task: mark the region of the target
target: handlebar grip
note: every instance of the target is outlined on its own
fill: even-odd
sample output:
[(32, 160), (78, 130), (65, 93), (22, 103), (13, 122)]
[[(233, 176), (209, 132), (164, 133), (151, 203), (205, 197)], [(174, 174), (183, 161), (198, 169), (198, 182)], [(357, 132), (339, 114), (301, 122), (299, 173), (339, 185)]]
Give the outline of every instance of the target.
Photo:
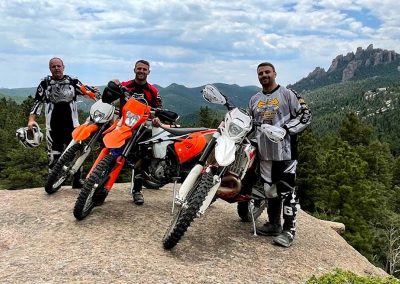
[(96, 93), (93, 88), (89, 88), (91, 87), (85, 85), (81, 85), (80, 87), (80, 91), (85, 95), (89, 97), (94, 100), (96, 100), (97, 99), (96, 94)]

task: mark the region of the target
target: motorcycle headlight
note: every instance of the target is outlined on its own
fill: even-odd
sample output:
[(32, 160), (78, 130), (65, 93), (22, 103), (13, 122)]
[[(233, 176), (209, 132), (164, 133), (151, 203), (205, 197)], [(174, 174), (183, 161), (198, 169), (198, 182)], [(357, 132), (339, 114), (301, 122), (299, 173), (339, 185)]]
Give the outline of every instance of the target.
[(93, 115), (93, 121), (97, 123), (98, 123), (104, 119), (105, 115), (105, 113), (100, 112), (102, 111), (96, 110)]
[(126, 114), (125, 124), (130, 127), (131, 127), (136, 124), (139, 120), (140, 118), (141, 117), (129, 111)]
[(239, 135), (243, 132), (243, 128), (234, 123), (230, 123), (228, 130), (228, 134), (233, 137), (235, 137)]

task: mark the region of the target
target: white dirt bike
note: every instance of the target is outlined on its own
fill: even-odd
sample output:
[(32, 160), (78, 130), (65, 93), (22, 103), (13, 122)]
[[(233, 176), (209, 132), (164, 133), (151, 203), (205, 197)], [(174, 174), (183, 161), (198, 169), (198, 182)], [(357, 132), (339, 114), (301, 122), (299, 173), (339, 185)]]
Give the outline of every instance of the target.
[[(255, 221), (261, 214), (266, 206), (265, 193), (256, 168), (257, 164), (256, 159), (257, 150), (248, 137), (254, 130), (254, 126), (259, 127), (268, 137), (273, 142), (281, 141), (286, 134), (286, 129), (266, 124), (256, 124), (246, 110), (235, 107), (228, 100), (214, 85), (206, 85), (202, 91), (203, 97), (207, 102), (224, 105), (229, 109), (220, 125), (207, 145), (197, 164), (193, 167), (181, 186), (177, 194), (174, 192), (173, 208), (178, 207), (173, 213), (173, 218), (163, 238), (163, 245), (165, 249), (171, 249), (178, 243), (195, 218), (203, 215), (215, 198), (222, 199), (230, 203), (236, 202), (239, 216), (244, 221), (252, 221), (255, 230)], [(244, 179), (248, 179), (246, 183), (242, 183)]]

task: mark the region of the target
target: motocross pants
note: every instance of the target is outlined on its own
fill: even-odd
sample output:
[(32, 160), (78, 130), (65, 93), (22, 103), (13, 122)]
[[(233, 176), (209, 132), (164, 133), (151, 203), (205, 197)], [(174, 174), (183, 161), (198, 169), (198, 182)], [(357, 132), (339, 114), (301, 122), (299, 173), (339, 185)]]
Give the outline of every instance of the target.
[[(60, 157), (66, 146), (71, 142), (72, 138), (71, 134), (74, 128), (60, 131), (53, 131), (51, 130), (46, 132), (47, 149), (48, 161), (49, 172), (50, 172)], [(78, 171), (74, 174), (72, 184), (78, 184), (82, 176), (82, 167), (80, 167)]]
[(284, 221), (283, 228), (284, 231), (290, 231), (294, 236), (296, 229), (296, 219), (299, 202), (295, 190), (295, 184), (297, 160), (290, 160), (288, 161), (260, 161), (260, 166), (261, 176), (264, 181), (264, 188), (266, 195), (268, 204), (267, 209), (268, 218), (270, 223), (280, 225), (281, 223), (281, 213)]

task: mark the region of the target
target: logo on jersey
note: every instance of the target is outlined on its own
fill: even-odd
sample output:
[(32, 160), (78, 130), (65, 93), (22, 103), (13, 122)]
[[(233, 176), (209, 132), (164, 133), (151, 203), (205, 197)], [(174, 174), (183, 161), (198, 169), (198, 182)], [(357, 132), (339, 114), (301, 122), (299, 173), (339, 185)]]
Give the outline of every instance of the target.
[(274, 98), (272, 99), (268, 99), (264, 101), (259, 101), (257, 105), (257, 110), (261, 115), (263, 119), (264, 122), (272, 122), (272, 121), (276, 114), (279, 108), (279, 102), (278, 98)]

